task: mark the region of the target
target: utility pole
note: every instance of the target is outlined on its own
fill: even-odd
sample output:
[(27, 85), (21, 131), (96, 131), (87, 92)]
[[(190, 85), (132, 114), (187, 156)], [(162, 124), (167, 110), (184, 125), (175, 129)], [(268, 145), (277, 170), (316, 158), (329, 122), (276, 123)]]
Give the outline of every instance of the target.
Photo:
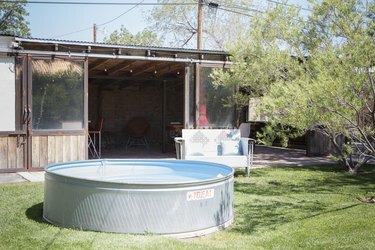
[(97, 27), (95, 23), (93, 25), (93, 42), (96, 43), (96, 35)]
[(203, 10), (204, 0), (198, 0), (198, 22), (197, 39), (197, 49), (202, 49), (202, 39), (203, 21)]

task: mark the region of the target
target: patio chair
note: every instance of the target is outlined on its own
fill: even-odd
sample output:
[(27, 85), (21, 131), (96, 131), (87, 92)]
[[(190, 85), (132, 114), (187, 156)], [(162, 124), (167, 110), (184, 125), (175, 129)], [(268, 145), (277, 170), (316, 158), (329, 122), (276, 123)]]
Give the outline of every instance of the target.
[(126, 150), (128, 147), (135, 146), (144, 146), (149, 149), (149, 144), (147, 140), (146, 135), (150, 128), (150, 125), (145, 118), (141, 117), (135, 117), (128, 121), (128, 122), (126, 126), (126, 130), (128, 135), (128, 139), (126, 145)]
[(96, 122), (95, 127), (90, 127), (89, 125), (89, 151), (91, 152), (92, 156), (97, 158), (101, 158), (101, 132), (103, 127), (103, 123), (104, 121), (103, 117), (98, 117), (97, 121)]

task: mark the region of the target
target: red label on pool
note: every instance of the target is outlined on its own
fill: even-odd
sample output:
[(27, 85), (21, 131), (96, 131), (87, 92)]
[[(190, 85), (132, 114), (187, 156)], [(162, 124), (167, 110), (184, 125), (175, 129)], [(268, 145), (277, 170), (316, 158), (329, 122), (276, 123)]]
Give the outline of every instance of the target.
[(201, 200), (213, 198), (214, 196), (214, 189), (208, 189), (204, 190), (192, 191), (187, 192), (187, 201)]

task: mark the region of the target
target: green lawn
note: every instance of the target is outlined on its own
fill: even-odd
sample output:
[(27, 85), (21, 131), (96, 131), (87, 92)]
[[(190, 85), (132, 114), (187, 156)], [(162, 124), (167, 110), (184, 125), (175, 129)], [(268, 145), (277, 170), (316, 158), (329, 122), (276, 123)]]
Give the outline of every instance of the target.
[(59, 228), (45, 223), (42, 219), (43, 183), (0, 184), (0, 249), (186, 249), (206, 249), (213, 248), (236, 249), (296, 249), (300, 248), (315, 249), (375, 249), (375, 204), (363, 204), (357, 201), (358, 197), (375, 196), (375, 167), (364, 168), (360, 174), (354, 176), (345, 173), (337, 166), (309, 167), (294, 167), (259, 169), (253, 171), (250, 178), (239, 176), (235, 178), (235, 222), (231, 228), (208, 236), (186, 240), (178, 240), (152, 235), (127, 235), (79, 231)]

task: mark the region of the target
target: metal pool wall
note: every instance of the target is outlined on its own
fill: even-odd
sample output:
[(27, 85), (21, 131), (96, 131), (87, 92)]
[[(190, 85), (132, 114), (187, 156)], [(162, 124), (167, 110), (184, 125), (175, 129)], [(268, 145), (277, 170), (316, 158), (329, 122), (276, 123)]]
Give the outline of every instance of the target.
[(95, 160), (51, 165), (46, 168), (44, 209), (43, 214), (44, 219), (59, 226), (78, 229), (109, 232), (142, 234), (146, 233), (163, 234), (179, 237), (191, 237), (206, 234), (228, 226), (233, 222), (233, 170), (223, 165), (203, 162), (164, 160), (107, 160), (103, 168), (103, 161)]

